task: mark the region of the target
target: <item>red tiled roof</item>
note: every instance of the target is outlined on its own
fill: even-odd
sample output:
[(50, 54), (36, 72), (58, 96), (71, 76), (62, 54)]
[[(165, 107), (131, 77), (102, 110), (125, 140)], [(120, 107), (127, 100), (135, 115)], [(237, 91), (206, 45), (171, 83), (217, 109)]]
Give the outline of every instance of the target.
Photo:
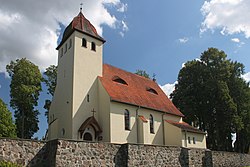
[(88, 19), (86, 19), (82, 13), (81, 11), (72, 21), (66, 28), (63, 35), (62, 39), (58, 47), (57, 46), (57, 50), (67, 39), (74, 31), (75, 30), (76, 30), (89, 35), (104, 42), (106, 41), (100, 36), (98, 34), (95, 28), (90, 22)]
[(177, 122), (169, 120), (164, 120), (167, 122), (183, 130), (191, 132), (200, 133), (204, 134), (206, 133), (192, 126), (185, 122)]
[[(99, 77), (104, 87), (111, 98), (111, 100), (119, 102), (126, 103), (142, 107), (164, 112), (171, 114), (180, 116), (184, 116), (174, 105), (168, 98), (158, 85), (158, 84), (150, 79), (128, 72), (110, 65), (104, 64), (103, 67), (103, 76)], [(113, 81), (112, 79), (118, 76), (127, 83), (127, 85)], [(159, 94), (155, 94), (146, 90), (150, 89), (149, 88), (153, 89)]]
[(144, 122), (147, 123), (148, 122), (146, 118), (144, 116), (140, 115), (139, 114), (139, 118)]

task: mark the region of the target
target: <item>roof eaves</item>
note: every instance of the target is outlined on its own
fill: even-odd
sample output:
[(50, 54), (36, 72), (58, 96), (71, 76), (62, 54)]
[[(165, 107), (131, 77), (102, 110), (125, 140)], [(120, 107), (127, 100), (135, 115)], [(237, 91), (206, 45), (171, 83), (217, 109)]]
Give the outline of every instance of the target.
[(69, 37), (70, 35), (71, 37), (71, 33), (72, 35), (75, 30), (79, 32), (83, 33), (92, 37), (98, 40), (100, 40), (104, 43), (107, 41), (101, 37), (97, 37), (91, 34), (80, 30), (75, 28), (73, 28), (70, 32), (60, 43), (56, 48), (57, 51)]
[(152, 110), (157, 111), (163, 113), (167, 113), (171, 115), (180, 116), (182, 117), (182, 115), (177, 114), (173, 113), (160, 110), (159, 110), (152, 108), (144, 106), (142, 106), (135, 104), (131, 103), (118, 100), (114, 99), (111, 97), (110, 96), (110, 101), (121, 103), (130, 105), (137, 106), (143, 108)]

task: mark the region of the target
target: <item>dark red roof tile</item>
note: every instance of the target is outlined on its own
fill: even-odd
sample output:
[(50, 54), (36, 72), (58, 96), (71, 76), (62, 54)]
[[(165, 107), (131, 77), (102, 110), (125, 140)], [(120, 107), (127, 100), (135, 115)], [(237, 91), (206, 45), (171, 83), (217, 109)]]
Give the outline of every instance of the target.
[[(160, 111), (179, 116), (184, 116), (174, 105), (168, 98), (162, 90), (158, 85), (158, 84), (150, 79), (128, 72), (110, 65), (104, 64), (103, 67), (103, 75), (104, 76), (100, 77), (101, 82), (111, 98), (111, 100), (119, 102), (126, 103)], [(125, 81), (127, 85), (116, 82), (112, 80), (114, 76), (117, 76)], [(158, 93), (156, 94), (146, 90), (150, 88), (154, 90)]]
[(82, 13), (81, 11), (72, 21), (66, 28), (63, 35), (62, 39), (58, 47), (57, 46), (57, 50), (67, 39), (74, 31), (75, 30), (76, 30), (89, 35), (104, 42), (106, 41), (100, 36), (98, 34), (95, 28), (90, 22), (88, 19), (86, 19)]
[(191, 132), (200, 133), (204, 134), (206, 133), (192, 126), (185, 122), (177, 122), (169, 120), (164, 120), (167, 122), (183, 130), (185, 130)]

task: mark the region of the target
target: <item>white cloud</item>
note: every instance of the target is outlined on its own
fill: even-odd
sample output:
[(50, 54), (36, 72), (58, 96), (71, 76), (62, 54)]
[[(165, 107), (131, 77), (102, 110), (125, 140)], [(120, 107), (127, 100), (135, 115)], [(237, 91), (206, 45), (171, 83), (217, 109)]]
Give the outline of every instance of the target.
[(246, 80), (248, 82), (250, 82), (250, 72), (247, 72), (249, 73), (244, 73), (246, 74), (242, 75), (242, 78)]
[(185, 43), (189, 41), (189, 38), (185, 37), (184, 37), (177, 40), (181, 43)]
[(241, 42), (240, 41), (240, 39), (238, 38), (232, 38), (231, 41), (237, 43)]
[[(12, 1), (0, 0), (0, 72), (5, 72), (5, 66), (11, 62), (9, 61), (25, 57), (39, 66), (41, 70), (43, 70), (50, 65), (57, 63), (57, 52), (55, 49), (57, 46), (58, 32), (60, 29), (59, 22), (67, 26), (73, 18), (78, 14), (81, 1), (79, 0), (70, 2), (66, 0), (57, 0), (31, 1), (27, 0), (17, 1)], [(123, 4), (120, 0), (88, 0), (83, 5), (83, 12), (84, 14), (96, 28), (99, 34), (102, 35), (102, 25), (105, 24), (112, 28), (116, 28), (123, 33), (128, 30), (126, 23), (118, 17), (117, 12), (111, 14), (105, 5), (110, 4), (114, 6), (117, 10), (124, 6), (124, 12), (127, 7), (127, 4)], [(120, 26), (115, 26), (118, 24), (123, 24)]]
[(167, 96), (170, 97), (170, 94), (174, 91), (175, 87), (175, 84), (179, 83), (176, 81), (175, 82), (171, 84), (172, 83), (168, 83), (162, 86), (160, 84), (160, 87)]
[(202, 22), (201, 33), (202, 33), (208, 30), (214, 31), (215, 29), (219, 29), (222, 35), (230, 35), (240, 33), (244, 33), (245, 37), (248, 38), (250, 37), (250, 1), (248, 0), (213, 0), (209, 1), (205, 1), (201, 9), (201, 11), (204, 17), (204, 21)]
[(120, 7), (116, 10), (119, 12), (123, 12), (122, 13), (127, 11), (128, 5), (126, 4), (121, 3), (117, 6)]

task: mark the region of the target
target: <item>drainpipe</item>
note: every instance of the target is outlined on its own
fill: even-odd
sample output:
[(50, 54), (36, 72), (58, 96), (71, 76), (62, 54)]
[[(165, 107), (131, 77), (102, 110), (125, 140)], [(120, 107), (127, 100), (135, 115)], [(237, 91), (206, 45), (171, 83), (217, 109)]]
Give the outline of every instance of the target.
[(140, 106), (138, 106), (138, 108), (136, 110), (136, 120), (137, 134), (137, 145), (139, 142), (139, 124), (138, 115), (138, 111), (140, 108)]
[(187, 131), (185, 129), (184, 133), (185, 131), (185, 144), (187, 148), (187, 136), (186, 135)]
[(164, 117), (165, 113), (163, 114), (162, 115), (162, 123), (163, 129), (162, 127), (163, 131), (163, 145), (167, 144), (165, 142), (165, 128), (164, 124), (165, 126)]

